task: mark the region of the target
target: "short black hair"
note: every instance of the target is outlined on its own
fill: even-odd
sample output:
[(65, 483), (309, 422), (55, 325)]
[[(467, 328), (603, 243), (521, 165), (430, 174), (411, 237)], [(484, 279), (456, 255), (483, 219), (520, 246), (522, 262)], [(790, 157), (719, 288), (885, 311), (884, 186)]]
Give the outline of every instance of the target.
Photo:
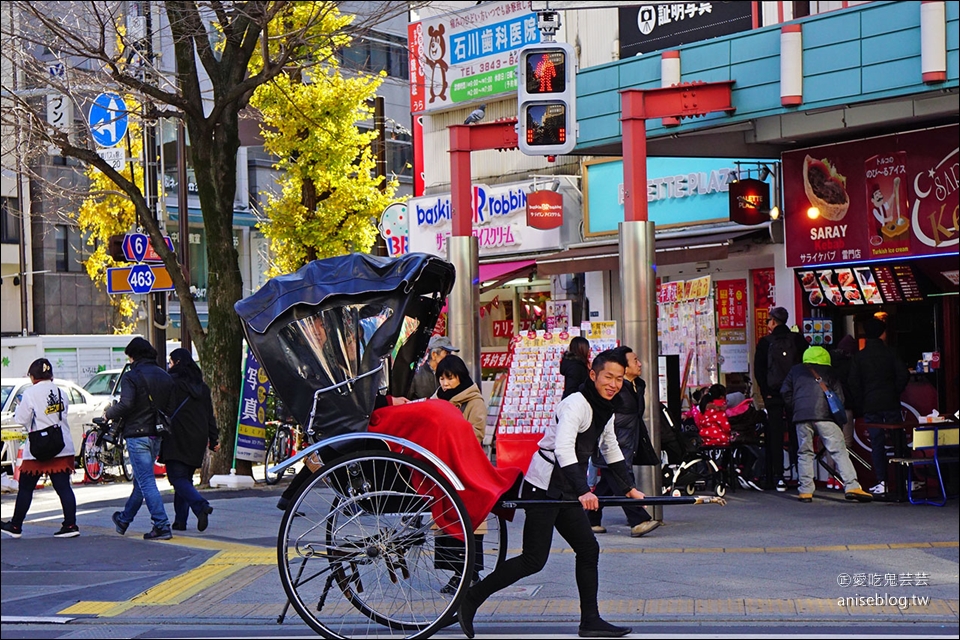
[(461, 384), (472, 384), (472, 379), (465, 363), (460, 357), (453, 354), (449, 354), (438, 363), (435, 373), (438, 382), (445, 374), (455, 376), (459, 379)]
[(28, 369), (28, 375), (36, 380), (53, 380), (53, 369), (49, 360), (45, 358), (39, 358), (31, 363)]
[(625, 369), (627, 368), (626, 354), (618, 348), (606, 350), (598, 354), (593, 360), (591, 368), (595, 373), (600, 373), (608, 362), (613, 362), (620, 365)]

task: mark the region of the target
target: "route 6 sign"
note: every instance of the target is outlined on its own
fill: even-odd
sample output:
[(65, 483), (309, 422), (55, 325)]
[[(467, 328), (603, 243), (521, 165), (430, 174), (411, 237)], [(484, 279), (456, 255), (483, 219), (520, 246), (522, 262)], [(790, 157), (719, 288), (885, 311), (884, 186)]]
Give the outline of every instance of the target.
[(150, 293), (155, 280), (153, 272), (149, 265), (143, 264), (132, 266), (128, 278), (128, 282), (134, 294), (143, 294)]
[(123, 244), (123, 250), (126, 258), (131, 261), (136, 262), (142, 262), (146, 254), (148, 245), (148, 236), (141, 233), (132, 233), (125, 236)]

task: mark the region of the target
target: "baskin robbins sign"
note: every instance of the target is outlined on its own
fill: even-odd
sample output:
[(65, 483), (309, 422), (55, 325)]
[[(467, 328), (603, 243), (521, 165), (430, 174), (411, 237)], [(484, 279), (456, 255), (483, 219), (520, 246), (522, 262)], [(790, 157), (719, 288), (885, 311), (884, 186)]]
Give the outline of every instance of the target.
[[(560, 226), (546, 229), (538, 228), (528, 223), (528, 203), (533, 182), (524, 182), (508, 185), (490, 186), (479, 184), (472, 187), (473, 234), (478, 240), (480, 256), (507, 254), (560, 248)], [(409, 224), (409, 246), (411, 252), (422, 252), (445, 257), (447, 253), (446, 243), (452, 232), (451, 197), (449, 193), (445, 193), (408, 200)], [(550, 225), (555, 218), (551, 214)]]

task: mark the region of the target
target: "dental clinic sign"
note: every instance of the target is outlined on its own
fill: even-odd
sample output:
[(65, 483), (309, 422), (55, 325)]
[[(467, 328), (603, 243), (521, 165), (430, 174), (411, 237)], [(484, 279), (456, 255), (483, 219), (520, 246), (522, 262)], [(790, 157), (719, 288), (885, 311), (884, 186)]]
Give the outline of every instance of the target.
[[(527, 224), (527, 201), (533, 182), (492, 187), (485, 185), (474, 185), (472, 189), (472, 206), (473, 234), (478, 240), (480, 256), (533, 251), (544, 249), (555, 249), (560, 247), (560, 228), (546, 230), (536, 229)], [(445, 257), (447, 253), (446, 244), (452, 230), (451, 197), (448, 193), (412, 199), (408, 202), (410, 225), (410, 251), (428, 253)]]

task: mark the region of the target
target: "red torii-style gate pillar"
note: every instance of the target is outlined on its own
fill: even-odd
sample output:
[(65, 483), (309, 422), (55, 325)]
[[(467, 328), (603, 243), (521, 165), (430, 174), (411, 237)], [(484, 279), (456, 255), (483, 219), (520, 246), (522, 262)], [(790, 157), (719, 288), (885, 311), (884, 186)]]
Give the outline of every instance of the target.
[[(650, 382), (646, 387), (644, 421), (649, 426), (650, 441), (659, 455), (660, 439), (659, 385), (655, 383), (659, 378), (657, 328), (655, 225), (648, 217), (646, 120), (653, 118), (671, 118), (694, 117), (717, 111), (733, 112), (731, 88), (733, 81), (697, 83), (645, 90), (621, 90), (621, 108), (625, 219), (619, 230), (619, 246), (620, 282), (622, 295), (621, 316), (618, 326), (621, 344), (632, 346), (642, 365), (643, 377)], [(660, 495), (662, 490), (660, 468), (653, 466), (642, 466), (637, 480), (639, 489), (647, 495)], [(662, 520), (662, 506), (655, 505), (651, 514), (655, 520)]]
[(448, 258), (455, 268), (457, 277), (448, 302), (448, 325), (451, 342), (461, 350), (460, 354), (478, 385), (481, 381), (480, 342), (478, 322), (479, 298), (479, 264), (478, 243), (472, 232), (471, 152), (482, 150), (510, 150), (518, 148), (517, 119), (506, 119), (494, 122), (450, 126), (451, 206), (452, 235), (448, 242)]

